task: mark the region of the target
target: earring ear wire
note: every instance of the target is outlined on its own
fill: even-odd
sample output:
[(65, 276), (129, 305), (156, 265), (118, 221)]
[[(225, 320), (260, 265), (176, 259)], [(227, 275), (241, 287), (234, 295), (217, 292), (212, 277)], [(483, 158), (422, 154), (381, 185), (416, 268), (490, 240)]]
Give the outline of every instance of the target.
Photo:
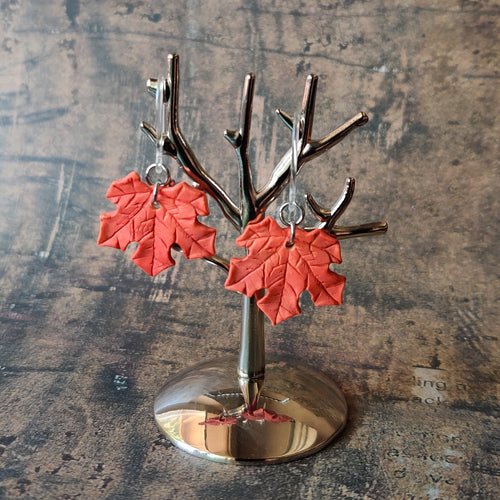
[(298, 170), (298, 159), (302, 149), (302, 134), (304, 126), (304, 113), (298, 112), (293, 115), (292, 138), (292, 156), (290, 170), (288, 192), (288, 201), (280, 207), (280, 218), (282, 222), (290, 227), (290, 238), (287, 243), (287, 247), (293, 247), (295, 239), (296, 226), (300, 224), (304, 217), (304, 209), (297, 201), (296, 177)]
[(145, 177), (147, 182), (151, 185), (155, 185), (155, 195), (153, 198), (153, 206), (157, 208), (158, 203), (156, 199), (159, 187), (168, 184), (171, 178), (169, 169), (165, 166), (163, 161), (164, 143), (167, 131), (166, 83), (165, 77), (161, 76), (157, 79), (156, 96), (156, 117), (155, 115), (156, 137), (155, 143), (156, 151), (156, 158), (155, 162), (147, 167)]

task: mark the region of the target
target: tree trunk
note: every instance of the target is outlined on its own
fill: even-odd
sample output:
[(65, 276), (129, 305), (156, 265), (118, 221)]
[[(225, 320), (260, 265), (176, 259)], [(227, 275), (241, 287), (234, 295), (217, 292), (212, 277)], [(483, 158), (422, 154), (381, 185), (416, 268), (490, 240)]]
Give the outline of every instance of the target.
[(240, 386), (243, 396), (246, 409), (250, 411), (257, 409), (258, 400), (264, 383), (265, 367), (264, 315), (255, 302), (261, 297), (263, 292), (259, 292), (250, 298), (243, 296), (243, 303), (241, 341), (238, 368), (238, 377)]

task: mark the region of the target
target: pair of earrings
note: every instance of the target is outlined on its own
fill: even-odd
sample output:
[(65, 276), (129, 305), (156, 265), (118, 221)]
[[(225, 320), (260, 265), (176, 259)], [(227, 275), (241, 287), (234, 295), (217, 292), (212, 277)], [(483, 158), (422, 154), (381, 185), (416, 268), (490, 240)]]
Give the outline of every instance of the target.
[[(248, 224), (235, 243), (247, 249), (247, 257), (230, 259), (226, 288), (251, 297), (264, 288), (268, 291), (256, 303), (274, 324), (300, 313), (299, 295), (307, 289), (316, 305), (337, 305), (341, 303), (345, 278), (330, 270), (328, 265), (341, 262), (340, 245), (334, 236), (320, 229), (307, 230), (299, 227), (304, 217), (304, 208), (297, 202), (296, 179), (301, 141), (300, 135), (302, 116), (295, 114), (292, 132), (292, 161), (290, 169), (288, 201), (280, 208), (281, 227), (273, 217), (260, 215)], [(172, 249), (181, 250), (187, 259), (214, 257), (216, 230), (199, 222), (197, 218), (209, 214), (207, 198), (205, 192), (184, 182), (175, 184), (163, 162), (164, 141), (166, 136), (165, 80), (160, 77), (156, 94), (157, 137), (156, 144), (156, 161), (146, 169), (145, 183), (135, 171), (112, 183), (106, 195), (117, 206), (116, 211), (102, 214), (98, 244), (125, 250), (132, 241), (139, 244), (132, 256), (134, 262), (152, 276), (175, 264), (171, 254)]]

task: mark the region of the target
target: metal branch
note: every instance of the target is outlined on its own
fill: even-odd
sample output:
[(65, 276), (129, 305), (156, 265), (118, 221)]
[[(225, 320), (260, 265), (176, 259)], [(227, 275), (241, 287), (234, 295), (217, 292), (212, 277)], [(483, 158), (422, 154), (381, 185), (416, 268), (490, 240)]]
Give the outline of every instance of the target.
[(140, 125), (141, 130), (145, 133), (148, 138), (154, 143), (156, 143), (157, 139), (157, 133), (154, 127), (148, 123), (143, 121)]
[[(256, 200), (257, 210), (261, 213), (265, 212), (268, 206), (277, 198), (288, 182), (290, 167), (292, 159), (292, 149), (290, 148), (281, 160), (274, 170), (268, 183), (257, 194)], [(313, 123), (318, 77), (312, 74), (307, 77), (302, 104), (302, 110), (303, 120), (301, 134), (301, 145), (299, 153), (298, 151), (297, 172), (299, 172), (304, 162), (304, 154), (307, 149), (310, 140)], [(288, 128), (293, 128), (293, 120), (291, 116), (278, 108), (277, 113)]]
[[(248, 153), (252, 107), (255, 85), (255, 77), (252, 73), (246, 76), (242, 100), (239, 131), (226, 130), (224, 134), (226, 138), (237, 152), (240, 168), (240, 186), (241, 200), (239, 208), (217, 182), (204, 170), (186, 141), (179, 127), (178, 115), (179, 83), (179, 57), (172, 53), (169, 57), (169, 75), (164, 98), (168, 105), (168, 120), (167, 133), (163, 140), (163, 152), (173, 157), (179, 162), (186, 173), (219, 204), (225, 216), (240, 230), (250, 221), (265, 210), (279, 195), (288, 183), (292, 158), (292, 148), (288, 150), (275, 168), (267, 184), (259, 191), (255, 190)], [(312, 134), (318, 79), (317, 75), (309, 75), (306, 82), (302, 104), (302, 114), (301, 145), (298, 157), (298, 171), (307, 162), (317, 157), (341, 141), (356, 128), (369, 122), (367, 115), (362, 111), (320, 140), (312, 140)], [(352, 198), (355, 184), (353, 178), (347, 178), (342, 194), (332, 208), (328, 210), (320, 206), (309, 193), (307, 197), (311, 210), (321, 221), (317, 226), (335, 235), (340, 239), (387, 232), (387, 223), (382, 221), (354, 226), (335, 226), (336, 222), (344, 212)], [(150, 124), (143, 122), (140, 127), (152, 141), (157, 142), (157, 132)], [(293, 128), (293, 117), (279, 108), (276, 113), (289, 129)], [(228, 269), (229, 261), (217, 255), (206, 260), (224, 269)], [(148, 82), (148, 91), (155, 96), (159, 85), (156, 80), (152, 79)]]
[(283, 110), (279, 108), (278, 107), (275, 112), (285, 125), (291, 130), (293, 129), (293, 116), (292, 116)]
[[(157, 140), (157, 132), (154, 127), (147, 122), (143, 121), (140, 125), (141, 129), (152, 142), (156, 144)], [(163, 136), (163, 147), (164, 153), (174, 158), (177, 158), (175, 146), (173, 144), (167, 136)]]
[(304, 151), (304, 161), (309, 161), (317, 157), (340, 142), (355, 129), (366, 124), (369, 120), (368, 116), (364, 112), (360, 112), (335, 130), (323, 138), (317, 141), (310, 141)]
[(388, 228), (387, 222), (383, 221), (379, 221), (375, 222), (353, 226), (334, 226), (329, 232), (337, 237), (337, 239), (345, 239), (363, 236), (368, 236), (386, 233)]
[(339, 239), (344, 239), (385, 233), (388, 228), (387, 222), (381, 221), (352, 226), (338, 226), (334, 224), (344, 212), (353, 196), (355, 183), (353, 178), (346, 178), (343, 192), (337, 201), (331, 209), (323, 208), (308, 192), (306, 196), (311, 211), (322, 221), (312, 228), (306, 228), (306, 230), (323, 229)]
[(216, 254), (210, 257), (205, 257), (204, 260), (226, 271), (227, 273), (229, 270), (229, 261), (226, 259)]
[(327, 230), (331, 230), (337, 221), (345, 211), (351, 200), (354, 194), (355, 182), (355, 178), (350, 177), (345, 180), (343, 192), (339, 198), (330, 210), (321, 207), (313, 198), (312, 194), (308, 193), (306, 196), (307, 202), (312, 212), (323, 222), (318, 226)]
[[(309, 75), (305, 87), (302, 108), (304, 119), (302, 130), (302, 145), (298, 161), (298, 171), (307, 162), (312, 160), (340, 142), (356, 128), (367, 123), (368, 117), (365, 113), (361, 112), (320, 140), (311, 140), (318, 79), (316, 75)], [(256, 200), (257, 212), (264, 212), (267, 208), (279, 195), (288, 183), (292, 152), (290, 147), (275, 168), (267, 184), (257, 193)], [(276, 112), (286, 126), (291, 129), (293, 125), (292, 116), (279, 108)]]
[[(210, 257), (203, 257), (202, 259), (214, 265), (227, 272), (229, 271), (229, 261), (226, 259), (217, 254), (214, 255)], [(174, 244), (173, 246), (172, 244), (172, 249), (180, 253), (184, 253), (183, 252), (180, 246), (176, 244)]]
[(224, 133), (225, 138), (229, 141), (237, 153), (240, 169), (240, 204), (241, 230), (245, 227), (247, 223), (255, 218), (257, 214), (255, 201), (256, 195), (248, 152), (250, 137), (250, 133), (252, 109), (253, 99), (255, 87), (255, 76), (252, 74), (248, 74), (245, 79), (242, 99), (239, 131), (226, 130)]
[(302, 134), (302, 149), (299, 155), (299, 160), (303, 160), (303, 152), (309, 145), (311, 138), (314, 116), (318, 79), (317, 75), (312, 74), (307, 77), (302, 104), (302, 112), (304, 119)]
[[(179, 58), (177, 54), (171, 54), (168, 56), (169, 64), (169, 75), (167, 79), (168, 95), (168, 130), (167, 135), (168, 141), (165, 141), (165, 153), (175, 157), (180, 164), (187, 175), (192, 179), (213, 198), (216, 200), (224, 214), (238, 229), (241, 227), (241, 218), (239, 209), (219, 184), (205, 171), (201, 165), (185, 139), (179, 127), (178, 112), (179, 90)], [(148, 91), (156, 96), (157, 87), (154, 80), (150, 80)], [(150, 138), (153, 130), (151, 126), (142, 128)]]
[[(364, 112), (360, 112), (343, 125), (332, 132), (319, 141), (311, 141), (309, 147), (306, 151), (306, 158), (311, 156), (315, 157), (324, 151), (329, 149), (345, 138), (353, 129), (366, 124), (369, 120), (368, 116)], [(293, 117), (282, 109), (277, 109), (276, 113), (286, 126), (291, 130), (293, 126)]]
[[(304, 147), (310, 142), (313, 124), (316, 98), (318, 81), (317, 75), (311, 74), (307, 77), (303, 98), (302, 107), (302, 113), (304, 117), (304, 121), (301, 132), (302, 143)], [(289, 129), (292, 130), (293, 126), (293, 116), (280, 109), (276, 109), (276, 113)]]

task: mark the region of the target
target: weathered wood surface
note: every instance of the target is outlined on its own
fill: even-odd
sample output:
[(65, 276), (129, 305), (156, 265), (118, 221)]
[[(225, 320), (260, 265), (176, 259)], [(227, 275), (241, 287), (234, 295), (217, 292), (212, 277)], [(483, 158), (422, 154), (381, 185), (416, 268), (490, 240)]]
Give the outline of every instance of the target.
[[(245, 1), (105, 2), (10, 0), (0, 5), (0, 211), (0, 404), (0, 498), (51, 498), (345, 498), (498, 499), (500, 440), (498, 430), (498, 191), (498, 37), (500, 8), (494, 1), (374, 1), (324, 2)], [(344, 241), (341, 271), (347, 278), (345, 306), (314, 308), (306, 297), (302, 315), (267, 330), (267, 350), (292, 356), (323, 369), (339, 381), (350, 402), (350, 423), (342, 438), (322, 453), (294, 463), (252, 468), (216, 465), (190, 456), (164, 442), (152, 421), (152, 405), (156, 392), (169, 375), (197, 361), (237, 351), (240, 297), (224, 290), (222, 273), (202, 262), (179, 259), (177, 266), (152, 279), (133, 265), (126, 254), (96, 246), (99, 213), (113, 209), (104, 196), (111, 181), (154, 161), (154, 147), (137, 131), (140, 120), (153, 120), (153, 101), (145, 92), (145, 79), (162, 73), (168, 51), (181, 54), (181, 118), (185, 135), (210, 173), (236, 195), (236, 155), (222, 137), (223, 129), (237, 127), (243, 75), (253, 71), (257, 77), (251, 155), (261, 184), (289, 145), (289, 135), (272, 111), (279, 106), (292, 113), (299, 108), (306, 74), (313, 71), (320, 76), (315, 135), (320, 137), (363, 109), (371, 122), (305, 169), (299, 184), (327, 205), (336, 199), (347, 174), (357, 179), (357, 193), (342, 222), (354, 223), (387, 218), (391, 231), (383, 238)], [(212, 203), (212, 223), (219, 228), (221, 252), (233, 252), (234, 232)]]

